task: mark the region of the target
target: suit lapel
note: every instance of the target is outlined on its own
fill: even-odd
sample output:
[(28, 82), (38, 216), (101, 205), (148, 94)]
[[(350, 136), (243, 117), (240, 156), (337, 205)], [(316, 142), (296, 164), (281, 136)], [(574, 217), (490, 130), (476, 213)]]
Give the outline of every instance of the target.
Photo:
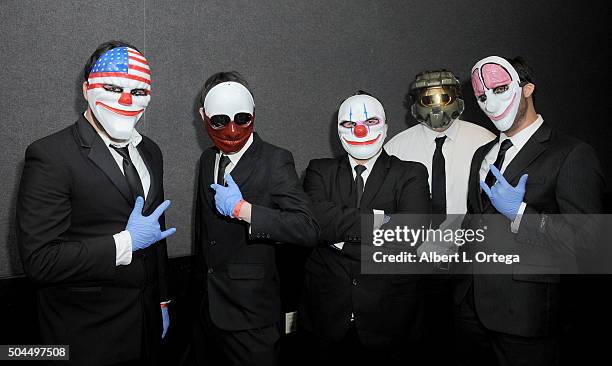
[(338, 161), (336, 180), (335, 184), (333, 185), (335, 190), (335, 196), (341, 198), (341, 203), (350, 207), (356, 207), (356, 197), (354, 193), (355, 192), (354, 181), (348, 155), (343, 155)]
[(551, 130), (547, 124), (542, 124), (542, 125), (527, 142), (506, 168), (503, 175), (510, 184), (515, 185), (515, 181), (538, 156), (543, 153), (546, 149), (545, 145), (541, 143), (546, 141), (550, 138)]
[(148, 213), (150, 209), (152, 204), (157, 201), (157, 197), (160, 192), (161, 180), (162, 174), (159, 168), (162, 168), (159, 163), (160, 162), (155, 162), (151, 153), (147, 147), (144, 139), (137, 145), (137, 149), (148, 170), (150, 178), (150, 186), (145, 203), (144, 207), (143, 212)]
[(480, 148), (475, 152), (473, 159), (474, 164), (472, 164), (472, 168), (471, 175), (469, 181), (469, 196), (472, 200), (472, 207), (478, 208), (477, 212), (484, 212), (484, 205), (482, 199), (480, 184), (480, 170), (483, 162), (486, 156), (490, 151), (493, 147), (493, 146), (499, 142), (499, 134), (496, 138)]
[(362, 197), (360, 207), (371, 207), (371, 202), (379, 191), (386, 177), (388, 169), (389, 169), (390, 159), (387, 153), (383, 149), (380, 155), (376, 161), (367, 179)]
[(245, 184), (247, 184), (249, 178), (257, 165), (263, 142), (257, 133), (253, 133), (253, 142), (249, 147), (244, 153), (238, 162), (238, 163), (232, 170), (230, 174), (234, 180), (240, 187), (244, 187)]
[(85, 118), (83, 115), (77, 122), (77, 129), (78, 137), (81, 147), (89, 149), (88, 157), (98, 168), (102, 170), (112, 183), (129, 203), (133, 206), (133, 199), (129, 187), (125, 178), (107, 147), (94, 129)]
[(210, 206), (214, 208), (214, 191), (210, 187), (211, 184), (214, 183), (214, 172), (217, 149), (215, 148), (210, 148), (206, 153), (204, 157), (201, 175), (204, 179), (204, 181), (199, 183), (204, 186), (202, 188), (204, 191), (206, 200)]

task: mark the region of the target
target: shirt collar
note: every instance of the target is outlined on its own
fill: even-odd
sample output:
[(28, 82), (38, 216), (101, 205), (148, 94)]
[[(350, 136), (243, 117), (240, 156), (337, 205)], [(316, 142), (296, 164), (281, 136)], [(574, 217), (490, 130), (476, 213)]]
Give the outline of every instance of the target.
[(520, 150), (527, 142), (531, 137), (539, 128), (544, 122), (542, 117), (538, 114), (536, 120), (528, 126), (513, 136), (509, 138), (504, 132), (500, 133), (500, 143), (507, 139), (511, 140), (513, 146)]
[[(375, 164), (376, 161), (381, 154), (383, 149), (381, 149), (378, 153), (367, 161), (364, 165), (366, 167), (366, 171), (369, 173), (372, 169)], [(356, 160), (350, 154), (349, 157), (349, 162), (352, 170), (354, 171), (355, 166), (359, 165), (358, 164)]]
[(245, 145), (238, 151), (234, 153), (229, 154), (225, 154), (230, 160), (233, 165), (236, 166), (239, 161), (244, 154), (246, 152), (253, 142), (254, 138), (253, 137), (253, 133), (251, 133)]
[(449, 140), (454, 141), (456, 140), (458, 133), (459, 127), (458, 118), (451, 123), (451, 125), (444, 131), (438, 132), (433, 130), (425, 125), (421, 124), (422, 129), (427, 141), (431, 144), (435, 143), (435, 139), (439, 137), (446, 136)]

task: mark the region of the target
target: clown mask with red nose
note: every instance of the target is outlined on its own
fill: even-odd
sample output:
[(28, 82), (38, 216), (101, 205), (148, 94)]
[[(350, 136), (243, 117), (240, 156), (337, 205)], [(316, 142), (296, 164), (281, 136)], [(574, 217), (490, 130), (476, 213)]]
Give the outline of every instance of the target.
[(338, 133), (343, 147), (349, 155), (356, 159), (363, 160), (369, 159), (376, 155), (382, 148), (386, 137), (387, 127), (384, 109), (381, 103), (375, 98), (371, 96), (362, 94), (352, 96), (345, 100), (341, 105), (338, 112)]
[(102, 54), (91, 69), (86, 86), (87, 90), (87, 100), (92, 113), (110, 137), (119, 140), (126, 140), (131, 137), (136, 124), (145, 111), (150, 99), (151, 82), (149, 66), (147, 61), (141, 53), (129, 47), (116, 47)]
[(473, 90), (478, 102), (479, 106), (494, 124), (499, 131), (504, 132), (511, 128), (516, 118), (519, 108), (522, 96), (522, 87), (524, 84), (519, 79), (519, 75), (512, 65), (506, 60), (497, 56), (491, 56), (481, 60), (474, 65), (471, 72), (471, 79)]
[(205, 127), (213, 143), (225, 154), (231, 154), (237, 152), (245, 145), (253, 131), (254, 115), (254, 103), (252, 95), (245, 86), (237, 82), (223, 82), (213, 87), (206, 95), (204, 102), (204, 107), (199, 110), (204, 121)]

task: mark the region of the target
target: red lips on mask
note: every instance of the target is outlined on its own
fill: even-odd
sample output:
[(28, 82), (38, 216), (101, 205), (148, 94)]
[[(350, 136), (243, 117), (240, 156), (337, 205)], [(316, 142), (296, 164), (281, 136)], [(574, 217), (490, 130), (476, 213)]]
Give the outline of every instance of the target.
[(212, 127), (209, 118), (205, 117), (205, 127), (212, 141), (222, 152), (227, 154), (239, 151), (247, 142), (253, 130), (253, 122), (251, 122), (247, 125), (243, 126), (236, 124), (232, 121), (222, 128), (216, 129)]

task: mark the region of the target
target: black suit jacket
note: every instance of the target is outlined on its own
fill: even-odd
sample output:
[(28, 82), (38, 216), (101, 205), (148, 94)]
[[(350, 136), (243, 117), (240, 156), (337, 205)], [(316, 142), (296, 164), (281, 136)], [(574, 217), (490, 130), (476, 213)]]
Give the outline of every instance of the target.
[[(417, 335), (422, 307), (422, 283), (418, 275), (362, 275), (360, 268), (361, 214), (371, 214), (373, 209), (384, 210), (386, 214), (422, 214), (423, 225), (427, 225), (430, 206), (427, 169), (421, 163), (400, 161), (396, 156), (390, 156), (383, 150), (367, 179), (360, 207), (357, 209), (352, 170), (347, 155), (333, 159), (317, 159), (311, 161), (306, 171), (304, 187), (312, 202), (313, 210), (321, 227), (321, 236), (319, 244), (307, 259), (303, 300), (299, 311), (300, 325), (326, 342), (340, 341), (349, 329), (352, 311), (361, 341), (368, 346), (385, 346), (411, 335)], [(339, 242), (345, 242), (341, 251), (331, 245)]]
[[(584, 220), (587, 216), (572, 216), (568, 218), (556, 214), (601, 214), (603, 207), (604, 179), (596, 155), (589, 145), (554, 130), (545, 122), (532, 136), (506, 168), (504, 178), (515, 187), (522, 174), (528, 174), (524, 201), (527, 205), (517, 234), (510, 233), (510, 220), (498, 214), (488, 200), (482, 201), (479, 184), (480, 178), (479, 171), (485, 156), (498, 140), (493, 141), (481, 147), (475, 152), (471, 167), (468, 194), (468, 213), (464, 221), (464, 226), (474, 228), (487, 227), (486, 243), (478, 248), (489, 252), (506, 250), (521, 256), (521, 262), (513, 264), (512, 275), (489, 275), (491, 268), (488, 264), (474, 264), (467, 268), (468, 276), (459, 276), (455, 294), (456, 303), (461, 302), (473, 283), (476, 310), (480, 319), (487, 328), (496, 331), (524, 336), (547, 336), (557, 328), (560, 306), (560, 275), (553, 273), (570, 269), (565, 265), (568, 258), (576, 261), (576, 256), (592, 249), (584, 246), (591, 241), (586, 239), (597, 230), (594, 220)], [(475, 247), (471, 246), (463, 249), (470, 251)]]
[(213, 191), (209, 186), (213, 183), (216, 148), (210, 148), (204, 151), (200, 159), (195, 222), (196, 284), (197, 288), (204, 291), (202, 309), (209, 312), (213, 323), (221, 329), (234, 331), (258, 328), (277, 323), (281, 317), (280, 286), (275, 256), (275, 245), (295, 244), (305, 246), (315, 246), (318, 236), (319, 228), (308, 206), (308, 199), (300, 186), (291, 152), (265, 142), (255, 133), (253, 141), (231, 173), (245, 200), (252, 204), (251, 233), (248, 223), (223, 216), (216, 211)]
[[(134, 252), (130, 265), (115, 266), (116, 252), (113, 235), (124, 230), (134, 204), (125, 177), (102, 140), (85, 118), (81, 117), (74, 125), (33, 143), (27, 148), (17, 203), (18, 245), (26, 274), (38, 287), (38, 310), (43, 342), (47, 344), (70, 344), (70, 362), (74, 364), (102, 365), (142, 357), (154, 357), (161, 337), (160, 301), (167, 300), (165, 274), (167, 254), (165, 241), (161, 241), (144, 250)], [(144, 208), (145, 214), (149, 214), (164, 200), (162, 152), (154, 142), (144, 136), (137, 148), (151, 175), (151, 185)], [(164, 226), (163, 215), (159, 223)]]

